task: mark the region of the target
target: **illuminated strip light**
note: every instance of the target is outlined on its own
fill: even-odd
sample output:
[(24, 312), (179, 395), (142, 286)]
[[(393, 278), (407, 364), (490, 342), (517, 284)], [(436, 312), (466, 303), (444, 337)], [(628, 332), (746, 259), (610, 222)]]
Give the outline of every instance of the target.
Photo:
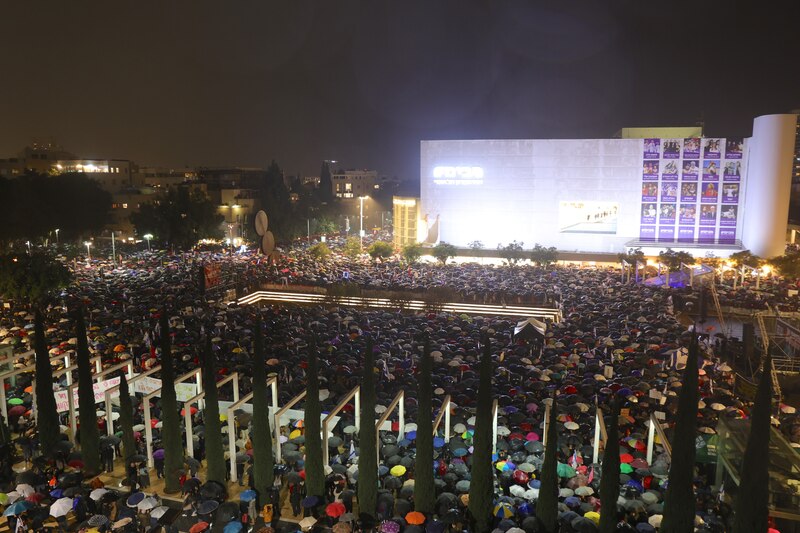
[[(534, 316), (550, 318), (557, 323), (561, 321), (562, 317), (561, 311), (556, 309), (518, 306), (501, 306), (461, 303), (446, 303), (441, 306), (444, 311), (452, 313), (477, 314), (491, 314), (505, 316), (514, 316), (529, 317)], [(329, 301), (331, 297), (317, 294), (265, 291), (257, 291), (238, 300), (237, 304), (244, 305), (253, 304), (263, 300), (280, 301), (291, 303), (320, 304)], [(347, 306), (383, 308), (397, 308), (397, 303), (385, 298), (374, 298), (348, 297), (334, 297), (336, 303)], [(426, 302), (415, 300), (404, 301), (404, 308), (411, 310), (424, 310), (429, 307)]]

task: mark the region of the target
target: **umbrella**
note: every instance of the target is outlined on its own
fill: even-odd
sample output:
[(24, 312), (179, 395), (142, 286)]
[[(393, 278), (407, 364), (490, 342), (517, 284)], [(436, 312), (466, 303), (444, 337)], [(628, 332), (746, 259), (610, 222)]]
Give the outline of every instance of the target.
[(50, 516), (57, 518), (65, 515), (72, 510), (72, 498), (58, 498), (50, 507)]
[(126, 505), (132, 508), (136, 508), (138, 505), (145, 497), (144, 493), (140, 492), (137, 492), (130, 495), (126, 501)]
[(219, 503), (215, 500), (205, 500), (198, 505), (196, 511), (198, 515), (207, 515), (213, 513), (219, 507)]
[(153, 497), (146, 497), (136, 507), (141, 511), (145, 511), (153, 509), (158, 506), (159, 502)]
[(413, 511), (406, 514), (405, 519), (410, 525), (422, 525), (425, 521), (425, 515), (417, 511)]
[(390, 471), (391, 475), (399, 477), (402, 476), (406, 473), (406, 469), (404, 466), (400, 465), (395, 465), (397, 466), (392, 467)]
[(109, 520), (105, 515), (96, 514), (89, 518), (87, 522), (88, 525), (94, 527), (98, 527), (108, 523)]
[(14, 503), (7, 507), (3, 513), (3, 516), (16, 516), (23, 513), (28, 510), (36, 506), (31, 502), (23, 500)]
[(332, 528), (333, 533), (352, 533), (352, 527), (350, 523), (344, 522), (337, 522)]
[(316, 496), (308, 496), (303, 499), (301, 503), (302, 507), (307, 508), (312, 508), (319, 504), (320, 499)]
[(104, 488), (99, 488), (91, 491), (90, 495), (89, 495), (92, 500), (94, 501), (98, 501), (106, 494), (110, 491)]
[(379, 530), (383, 533), (399, 533), (402, 527), (397, 522), (389, 520), (383, 520), (379, 526)]
[(189, 529), (189, 533), (201, 533), (205, 531), (209, 528), (209, 523), (204, 521), (202, 521), (195, 524)]
[(557, 470), (558, 476), (564, 478), (570, 478), (575, 477), (576, 473), (574, 469), (568, 465), (563, 463), (558, 463)]
[(300, 527), (303, 529), (308, 529), (312, 527), (316, 524), (317, 520), (313, 517), (309, 516), (304, 518), (299, 522)]
[(346, 509), (344, 505), (340, 502), (335, 502), (328, 504), (325, 510), (326, 515), (333, 518), (337, 518), (345, 513)]
[(512, 517), (515, 513), (514, 508), (510, 503), (503, 501), (496, 503), (493, 509), (493, 516), (503, 519)]
[(35, 493), (34, 489), (31, 485), (27, 484), (18, 484), (15, 490), (23, 499)]
[(169, 512), (169, 507), (165, 506), (160, 506), (155, 508), (150, 512), (150, 516), (153, 518), (158, 519), (162, 517), (168, 510)]
[(255, 499), (256, 497), (256, 493), (255, 491), (251, 489), (252, 490), (247, 490), (242, 492), (240, 495), (240, 501), (245, 502), (249, 502)]
[(238, 533), (242, 531), (243, 527), (242, 523), (238, 521), (232, 521), (227, 523), (223, 529), (223, 533)]

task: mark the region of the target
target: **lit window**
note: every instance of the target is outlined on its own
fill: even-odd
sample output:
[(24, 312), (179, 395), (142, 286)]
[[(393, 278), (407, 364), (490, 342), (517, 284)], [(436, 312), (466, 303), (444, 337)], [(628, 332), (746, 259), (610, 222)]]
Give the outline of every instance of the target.
[(128, 204), (127, 203), (123, 203), (122, 206), (123, 209), (127, 209), (128, 208)]

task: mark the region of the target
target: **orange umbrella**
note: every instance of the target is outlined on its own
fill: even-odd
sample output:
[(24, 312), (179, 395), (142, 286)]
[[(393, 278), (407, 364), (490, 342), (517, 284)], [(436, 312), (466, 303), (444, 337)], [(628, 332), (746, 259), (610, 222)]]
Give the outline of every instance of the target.
[(426, 519), (422, 513), (415, 511), (413, 511), (406, 514), (405, 519), (410, 525), (420, 525), (424, 523)]
[(119, 353), (125, 351), (125, 345), (121, 344), (119, 344), (115, 346), (113, 350), (114, 352)]
[(209, 525), (206, 521), (202, 521), (195, 524), (190, 528), (189, 532), (192, 533), (200, 533), (205, 531), (208, 529)]

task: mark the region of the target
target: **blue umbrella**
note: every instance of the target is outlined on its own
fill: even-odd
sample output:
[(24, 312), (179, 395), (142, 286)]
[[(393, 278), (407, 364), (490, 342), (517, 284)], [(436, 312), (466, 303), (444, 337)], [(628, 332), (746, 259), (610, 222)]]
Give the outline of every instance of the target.
[(465, 448), (458, 448), (452, 452), (454, 457), (462, 457), (467, 455), (469, 451)]
[(416, 439), (416, 431), (411, 431), (407, 433), (406, 433), (405, 437), (410, 440), (412, 441)]
[(26, 500), (22, 500), (14, 503), (5, 509), (2, 516), (16, 516), (23, 513), (28, 510), (34, 507), (33, 503)]
[(245, 502), (249, 502), (255, 499), (256, 497), (256, 493), (254, 490), (250, 489), (245, 491), (240, 494), (240, 501)]
[(56, 489), (52, 491), (51, 490), (50, 495), (51, 497), (57, 499), (62, 497), (63, 495), (63, 490), (61, 489)]
[(445, 440), (441, 437), (435, 437), (433, 440), (433, 444), (434, 448), (438, 449), (443, 447), (445, 443)]
[(316, 506), (319, 502), (319, 498), (316, 496), (308, 496), (302, 500), (301, 505), (305, 508), (311, 508)]
[(238, 521), (232, 521), (225, 525), (222, 533), (238, 533), (243, 530), (243, 525)]
[(128, 497), (126, 503), (128, 507), (137, 507), (138, 505), (145, 497), (144, 493), (140, 492), (136, 492)]

